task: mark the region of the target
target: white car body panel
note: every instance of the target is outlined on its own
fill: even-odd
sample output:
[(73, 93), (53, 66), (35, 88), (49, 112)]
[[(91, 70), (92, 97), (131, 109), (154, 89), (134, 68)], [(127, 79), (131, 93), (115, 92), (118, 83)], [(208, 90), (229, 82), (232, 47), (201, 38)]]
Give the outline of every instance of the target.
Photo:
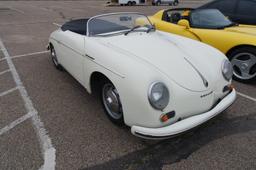
[(121, 4), (128, 4), (129, 1), (131, 2), (135, 1), (133, 2), (136, 2), (136, 4), (140, 4), (140, 0), (122, 0), (118, 0), (118, 3)]
[(234, 90), (225, 98), (213, 109), (209, 111), (202, 114), (193, 116), (178, 122), (172, 125), (160, 128), (148, 128), (136, 126), (132, 126), (131, 130), (133, 134), (139, 136), (143, 135), (144, 138), (146, 138), (153, 139), (151, 138), (162, 139), (169, 138), (170, 136), (174, 136), (178, 134), (180, 134), (186, 131), (194, 128), (214, 117), (220, 113), (225, 110), (227, 105), (230, 105), (235, 101), (236, 97), (236, 91)]
[[(216, 102), (226, 96), (227, 92), (223, 93), (223, 87), (231, 84), (222, 75), (221, 68), (221, 64), (225, 58), (223, 54), (217, 50), (209, 46), (193, 40), (175, 35), (158, 31), (148, 33), (144, 32), (133, 32), (128, 35), (118, 35), (106, 37), (89, 37), (69, 31), (62, 31), (60, 28), (51, 34), (49, 41), (54, 47), (60, 64), (86, 88), (89, 93), (91, 92), (90, 81), (91, 75), (96, 72), (104, 74), (115, 86), (120, 96), (125, 124), (132, 127), (132, 132), (145, 128), (161, 128), (175, 125), (178, 119), (186, 120), (186, 118), (192, 117), (209, 111)], [(150, 85), (157, 81), (163, 82), (168, 87), (170, 95), (170, 101), (167, 107), (162, 111), (154, 109), (150, 104), (148, 100), (148, 90)], [(163, 123), (159, 119), (162, 114), (175, 110), (177, 116)], [(234, 91), (228, 101), (223, 103), (223, 107), (215, 112), (214, 115), (228, 107), (234, 100)], [(198, 70), (209, 83), (209, 87), (205, 87), (202, 78), (197, 72)], [(170, 134), (176, 133), (172, 131)], [(167, 132), (161, 134), (169, 134)]]

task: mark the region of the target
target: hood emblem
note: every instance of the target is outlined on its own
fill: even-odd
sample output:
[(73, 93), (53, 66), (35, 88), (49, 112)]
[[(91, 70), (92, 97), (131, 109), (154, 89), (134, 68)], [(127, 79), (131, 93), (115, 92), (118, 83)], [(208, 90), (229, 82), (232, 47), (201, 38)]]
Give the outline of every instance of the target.
[(185, 60), (191, 65), (201, 78), (205, 87), (208, 87), (209, 85), (208, 81), (207, 81), (197, 68), (186, 58), (184, 57)]

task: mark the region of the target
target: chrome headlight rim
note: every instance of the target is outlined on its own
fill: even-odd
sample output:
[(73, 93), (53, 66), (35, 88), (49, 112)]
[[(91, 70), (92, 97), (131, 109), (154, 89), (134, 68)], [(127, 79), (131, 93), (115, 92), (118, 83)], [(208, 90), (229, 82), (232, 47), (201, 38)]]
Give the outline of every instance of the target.
[[(148, 91), (148, 99), (150, 104), (154, 109), (162, 111), (168, 106), (170, 98), (169, 91), (167, 87), (164, 83), (159, 81), (154, 81), (156, 82), (151, 83)], [(163, 86), (162, 87), (165, 89), (162, 91), (165, 91), (165, 94), (162, 94), (166, 96), (163, 96), (168, 98), (163, 99), (164, 101), (165, 102), (160, 105), (156, 105), (158, 104), (154, 102), (158, 102), (161, 100), (155, 101), (153, 101), (152, 98), (152, 94), (153, 88), (157, 85), (159, 84)], [(159, 99), (162, 99), (163, 95), (162, 97)]]
[(221, 70), (222, 68), (221, 72), (222, 70), (222, 74), (225, 80), (230, 81), (232, 79), (233, 73), (233, 67), (230, 61), (226, 59), (224, 61), (223, 59)]

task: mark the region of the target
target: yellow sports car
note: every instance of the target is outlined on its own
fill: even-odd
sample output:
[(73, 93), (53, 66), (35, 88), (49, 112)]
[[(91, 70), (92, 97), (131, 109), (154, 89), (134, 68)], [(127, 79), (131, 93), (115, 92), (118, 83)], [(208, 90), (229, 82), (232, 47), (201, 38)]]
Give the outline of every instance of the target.
[(158, 12), (154, 15), (149, 18), (154, 25), (159, 30), (176, 34), (183, 36), (206, 43), (218, 49), (228, 56), (233, 66), (234, 79), (244, 82), (250, 82), (256, 80), (256, 27), (254, 26), (239, 25), (232, 22), (222, 14), (219, 10), (213, 9), (199, 9), (195, 10), (187, 8), (182, 8), (178, 9), (174, 9), (162, 10)]

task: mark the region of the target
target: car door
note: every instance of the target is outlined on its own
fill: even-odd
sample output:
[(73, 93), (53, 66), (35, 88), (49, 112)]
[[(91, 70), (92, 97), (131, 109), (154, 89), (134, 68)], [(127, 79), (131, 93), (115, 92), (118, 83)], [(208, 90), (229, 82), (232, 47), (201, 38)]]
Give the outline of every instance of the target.
[(83, 35), (67, 30), (66, 30), (62, 39), (60, 42), (61, 42), (62, 50), (62, 61), (61, 63), (68, 72), (78, 81), (82, 84), (84, 84), (84, 65), (83, 63), (85, 51), (84, 50), (84, 43), (85, 35)]
[(237, 20), (235, 21), (241, 24), (256, 25), (256, 0), (239, 0), (239, 1), (236, 12), (236, 16)]
[(189, 30), (182, 26), (165, 21), (157, 19), (151, 18), (151, 22), (155, 24), (157, 30), (161, 30), (162, 31), (171, 33), (181, 35), (179, 36), (184, 36), (195, 40), (199, 40), (197, 36), (192, 32), (189, 31)]
[(168, 4), (169, 2), (169, 0), (161, 0), (161, 3), (164, 4)]
[(209, 29), (193, 28), (188, 29), (199, 37), (201, 41), (214, 47), (220, 50), (221, 51), (226, 51), (228, 47), (227, 41), (223, 41), (224, 38), (222, 37), (227, 37), (225, 31), (216, 29)]

